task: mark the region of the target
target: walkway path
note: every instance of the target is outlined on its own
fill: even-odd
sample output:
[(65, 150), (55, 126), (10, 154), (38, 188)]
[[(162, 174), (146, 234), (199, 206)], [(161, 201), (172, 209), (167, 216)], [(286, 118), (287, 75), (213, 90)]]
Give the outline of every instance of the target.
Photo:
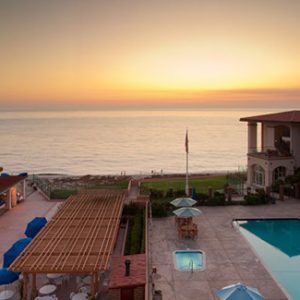
[(23, 202), (17, 205), (16, 207), (0, 216), (0, 261), (1, 267), (3, 260), (3, 253), (6, 252), (17, 239), (25, 237), (24, 233), (28, 222), (35, 217), (42, 217), (51, 218), (56, 211), (57, 207), (61, 202), (55, 201), (46, 201), (42, 195), (38, 191), (34, 191), (36, 192), (31, 193), (27, 199)]
[(140, 187), (139, 189), (140, 182), (137, 180), (132, 180), (131, 184), (131, 188), (130, 188), (128, 196), (126, 202), (129, 203), (135, 200), (136, 200), (140, 193)]

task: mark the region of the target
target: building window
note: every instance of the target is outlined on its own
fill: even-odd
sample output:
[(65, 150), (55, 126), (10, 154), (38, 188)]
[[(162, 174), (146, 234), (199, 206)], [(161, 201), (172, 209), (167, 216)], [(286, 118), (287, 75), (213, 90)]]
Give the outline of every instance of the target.
[(259, 165), (255, 165), (253, 168), (253, 183), (260, 186), (264, 186), (265, 184), (265, 173), (264, 169), (260, 166)]
[(275, 169), (273, 175), (274, 173), (274, 178), (275, 182), (279, 180), (284, 180), (284, 179), (286, 176), (286, 168), (282, 166), (280, 166)]

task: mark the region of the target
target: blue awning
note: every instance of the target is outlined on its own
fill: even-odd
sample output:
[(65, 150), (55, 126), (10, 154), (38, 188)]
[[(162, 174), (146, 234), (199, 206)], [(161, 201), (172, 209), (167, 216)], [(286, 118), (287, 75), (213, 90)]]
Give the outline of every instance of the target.
[(47, 221), (48, 220), (44, 217), (36, 217), (27, 224), (27, 228), (26, 229), (25, 234), (27, 237), (34, 238), (42, 228), (46, 225)]
[(19, 274), (15, 272), (8, 271), (6, 268), (2, 268), (1, 270), (0, 268), (0, 285), (8, 284), (13, 282), (19, 279)]
[(22, 238), (15, 242), (9, 250), (4, 253), (3, 258), (3, 266), (4, 268), (8, 268), (11, 264), (20, 254), (26, 247), (30, 242), (33, 239), (29, 238)]

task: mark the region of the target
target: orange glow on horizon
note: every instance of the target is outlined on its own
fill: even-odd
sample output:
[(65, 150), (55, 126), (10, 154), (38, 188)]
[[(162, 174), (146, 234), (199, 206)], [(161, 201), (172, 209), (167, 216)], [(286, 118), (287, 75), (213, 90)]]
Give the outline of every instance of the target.
[(0, 3), (0, 11), (5, 12), (0, 19), (0, 40), (2, 47), (0, 78), (0, 105), (6, 105), (22, 103), (48, 105), (73, 104), (93, 104), (126, 103), (130, 105), (151, 103), (158, 104), (207, 104), (214, 103), (258, 101), (288, 100), (295, 101), (300, 98), (300, 39), (300, 20), (297, 13), (300, 4), (295, 2), (288, 5), (278, 1), (267, 0), (263, 3), (256, 0), (242, 4), (232, 0), (217, 4), (198, 1), (192, 1), (188, 4), (178, 0), (167, 3), (143, 3), (133, 0), (118, 5), (91, 0), (87, 3), (52, 3), (26, 4), (17, 0), (19, 8), (9, 3)]

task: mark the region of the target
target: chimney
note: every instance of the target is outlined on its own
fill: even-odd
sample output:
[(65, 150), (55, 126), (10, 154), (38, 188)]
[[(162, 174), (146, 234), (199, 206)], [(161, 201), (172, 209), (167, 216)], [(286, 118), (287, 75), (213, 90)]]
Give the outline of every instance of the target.
[(125, 262), (125, 276), (129, 276), (130, 274), (130, 264), (132, 262), (128, 259), (126, 259)]

